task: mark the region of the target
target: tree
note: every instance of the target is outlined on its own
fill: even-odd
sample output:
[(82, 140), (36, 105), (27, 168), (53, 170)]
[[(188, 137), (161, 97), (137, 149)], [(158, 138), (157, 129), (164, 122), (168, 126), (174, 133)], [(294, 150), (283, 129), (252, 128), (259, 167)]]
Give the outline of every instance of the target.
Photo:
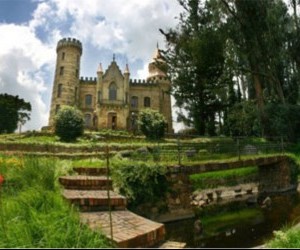
[(215, 119), (216, 115), (223, 105), (218, 94), (224, 86), (224, 82), (222, 78), (224, 62), (224, 45), (222, 27), (214, 26), (214, 16), (211, 15), (211, 6), (206, 4), (204, 8), (200, 7), (200, 0), (181, 0), (180, 3), (186, 11), (180, 17), (180, 22), (178, 27), (165, 32), (161, 30), (165, 37), (167, 42), (167, 49), (164, 53), (169, 69), (169, 74), (172, 80), (172, 93), (175, 98), (177, 107), (184, 108), (187, 112), (187, 116), (181, 115), (182, 120), (189, 126), (193, 125), (199, 134), (203, 135), (207, 132), (212, 135), (215, 134)]
[(30, 120), (30, 117), (31, 105), (29, 102), (25, 102), (24, 99), (20, 99), (18, 95), (17, 96), (9, 95), (5, 93), (6, 94), (0, 94), (0, 133), (10, 133), (14, 132), (17, 128), (19, 122), (23, 125), (28, 120)]
[(84, 121), (82, 113), (77, 109), (73, 107), (67, 106), (63, 106), (58, 112), (55, 118), (55, 134), (60, 137), (61, 140), (67, 142), (75, 141), (78, 137), (82, 135), (84, 131)]
[(145, 136), (149, 139), (159, 139), (163, 137), (164, 135), (166, 125), (166, 121), (163, 115), (158, 112), (158, 111), (150, 109), (145, 109), (140, 112), (138, 122), (140, 126), (140, 129)]

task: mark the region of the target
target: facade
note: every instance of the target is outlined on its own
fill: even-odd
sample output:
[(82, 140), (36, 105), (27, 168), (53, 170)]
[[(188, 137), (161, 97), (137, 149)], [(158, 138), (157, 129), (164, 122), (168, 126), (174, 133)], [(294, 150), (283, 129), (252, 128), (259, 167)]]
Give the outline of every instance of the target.
[(157, 110), (166, 118), (167, 123), (166, 132), (173, 132), (172, 125), (171, 99), (168, 93), (171, 85), (171, 83), (162, 69), (166, 65), (160, 53), (158, 48), (157, 48), (149, 65), (149, 74), (147, 79), (130, 79), (130, 74), (128, 64), (122, 73), (114, 58), (105, 73), (100, 64), (96, 73), (98, 77), (79, 77), (80, 73), (80, 60), (82, 53), (82, 46), (81, 42), (75, 39), (65, 38), (58, 42), (56, 50), (57, 54), (56, 69), (54, 78), (49, 121), (49, 126), (53, 126), (55, 115), (61, 106), (66, 105), (78, 107), (84, 114), (86, 128), (95, 129), (99, 129), (103, 128), (133, 130), (137, 129), (137, 119), (140, 111), (145, 108), (149, 108)]

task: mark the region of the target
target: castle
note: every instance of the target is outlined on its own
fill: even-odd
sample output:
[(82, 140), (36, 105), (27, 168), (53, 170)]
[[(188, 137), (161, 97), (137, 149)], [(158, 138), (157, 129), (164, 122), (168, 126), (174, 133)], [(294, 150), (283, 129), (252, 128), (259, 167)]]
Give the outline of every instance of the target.
[(53, 86), (49, 122), (49, 126), (53, 126), (54, 122), (54, 117), (62, 105), (76, 106), (84, 113), (85, 127), (91, 129), (99, 129), (103, 128), (116, 129), (133, 130), (137, 129), (137, 122), (139, 111), (145, 108), (150, 108), (158, 111), (163, 114), (167, 122), (166, 131), (173, 133), (172, 122), (171, 99), (169, 93), (171, 83), (166, 74), (165, 68), (166, 64), (157, 46), (151, 62), (149, 64), (148, 69), (149, 73), (147, 78), (142, 80), (130, 79), (130, 71), (127, 63), (123, 73), (119, 68), (114, 58), (105, 73), (100, 62), (97, 71), (97, 77), (79, 77), (80, 73), (80, 60), (82, 53), (82, 46), (81, 42), (73, 38), (63, 38), (58, 42), (56, 50), (57, 54), (56, 67)]

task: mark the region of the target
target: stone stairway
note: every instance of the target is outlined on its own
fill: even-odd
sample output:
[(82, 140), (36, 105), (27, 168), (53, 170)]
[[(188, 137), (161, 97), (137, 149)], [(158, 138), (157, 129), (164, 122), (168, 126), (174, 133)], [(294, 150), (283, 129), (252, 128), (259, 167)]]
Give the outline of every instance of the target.
[[(158, 246), (159, 244), (163, 242), (165, 235), (165, 228), (163, 224), (151, 221), (126, 210), (126, 198), (123, 196), (116, 193), (112, 190), (112, 182), (110, 178), (107, 178), (107, 173), (106, 168), (89, 168), (81, 167), (72, 169), (79, 175), (69, 176), (64, 176), (59, 178), (60, 184), (64, 186), (63, 197), (81, 209), (80, 218), (82, 223), (88, 224), (91, 229), (96, 231), (100, 229), (106, 236), (114, 241), (119, 248), (137, 248)], [(113, 235), (111, 235), (109, 208), (108, 190), (109, 188), (112, 228)]]

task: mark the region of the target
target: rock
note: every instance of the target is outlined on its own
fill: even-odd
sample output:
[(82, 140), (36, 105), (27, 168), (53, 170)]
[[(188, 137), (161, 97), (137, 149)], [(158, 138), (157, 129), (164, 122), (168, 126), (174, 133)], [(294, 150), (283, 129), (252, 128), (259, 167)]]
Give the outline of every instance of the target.
[(272, 201), (270, 197), (269, 196), (265, 198), (262, 203), (261, 207), (264, 208), (270, 208), (272, 204)]
[(185, 152), (187, 157), (189, 158), (195, 156), (197, 153), (196, 149), (190, 149)]
[(179, 198), (177, 198), (176, 197), (175, 204), (179, 205), (181, 203)]
[(201, 199), (202, 201), (203, 196), (202, 198), (202, 195), (197, 195), (199, 196), (196, 196), (195, 200), (199, 202)]
[(203, 231), (203, 227), (202, 223), (200, 219), (197, 219), (194, 223), (194, 229), (195, 233), (199, 234), (200, 232), (200, 235)]
[(200, 207), (204, 207), (206, 205), (206, 201), (202, 200), (201, 199), (198, 203), (199, 208)]
[(246, 155), (257, 154), (258, 152), (257, 148), (255, 146), (248, 144), (246, 145), (245, 146), (242, 151), (242, 154)]

